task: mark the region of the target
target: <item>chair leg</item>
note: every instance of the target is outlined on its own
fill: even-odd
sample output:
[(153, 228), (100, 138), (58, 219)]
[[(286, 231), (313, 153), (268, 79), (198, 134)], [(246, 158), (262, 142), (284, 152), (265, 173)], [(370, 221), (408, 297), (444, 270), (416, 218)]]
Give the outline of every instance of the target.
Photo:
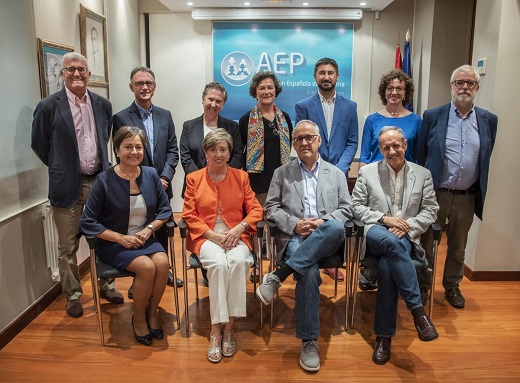
[(101, 343), (102, 347), (105, 345), (104, 334), (104, 330), (103, 325), (101, 308), (100, 303), (100, 288), (98, 279), (96, 261), (96, 257), (95, 253), (93, 249), (90, 250), (91, 264), (91, 273), (92, 287), (93, 297), (95, 308), (97, 312), (99, 327)]
[(337, 292), (338, 278), (338, 274), (339, 268), (335, 268), (335, 272), (334, 287), (334, 293), (333, 298), (335, 299), (337, 296)]
[(357, 287), (359, 275), (360, 251), (362, 238), (356, 237), (354, 248), (354, 252), (353, 256), (351, 260), (350, 269), (350, 276), (351, 282), (349, 283), (350, 287), (349, 296), (349, 314), (347, 320), (347, 330), (350, 330), (354, 328), (354, 323), (355, 309), (357, 297)]
[(187, 281), (188, 283), (187, 274), (188, 269), (187, 268), (186, 238), (181, 233), (182, 239), (181, 243), (182, 245), (182, 265), (184, 284), (184, 295), (185, 317), (185, 325), (186, 333), (189, 338), (190, 332), (189, 326), (190, 324), (189, 319), (188, 290)]
[(429, 293), (429, 314), (428, 312), (430, 319), (431, 319), (433, 315), (434, 295), (435, 288), (436, 272), (438, 249), (438, 245), (439, 241), (435, 239), (433, 242), (433, 253), (432, 266), (431, 285)]
[(172, 272), (174, 283), (174, 295), (176, 311), (177, 323), (177, 327), (179, 330), (181, 326), (180, 321), (179, 302), (177, 281), (177, 275), (176, 262), (174, 245), (173, 236), (173, 231), (171, 236), (168, 237), (169, 247), (169, 251), (170, 261)]
[(198, 303), (199, 299), (198, 280), (198, 273), (196, 268), (193, 268), (194, 274), (195, 285), (196, 293), (196, 300)]
[(263, 273), (262, 250), (262, 238), (258, 237), (257, 236), (257, 240), (258, 252), (257, 257), (258, 269), (255, 264), (255, 266), (254, 271), (255, 269), (254, 282), (254, 287), (253, 294), (259, 305), (260, 317), (260, 328), (263, 329), (263, 305), (259, 298), (257, 299), (256, 294), (256, 278), (258, 274), (259, 283), (261, 283), (260, 278), (263, 278)]

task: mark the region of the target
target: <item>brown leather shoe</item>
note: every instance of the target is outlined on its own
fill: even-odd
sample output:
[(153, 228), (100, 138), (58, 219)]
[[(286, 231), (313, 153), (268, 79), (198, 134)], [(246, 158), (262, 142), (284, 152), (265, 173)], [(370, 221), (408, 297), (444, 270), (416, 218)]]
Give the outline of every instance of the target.
[(382, 365), (386, 364), (389, 360), (391, 355), (391, 338), (385, 338), (377, 336), (373, 354), (372, 359), (375, 364)]
[[(334, 268), (325, 268), (324, 271), (324, 273), (334, 280), (336, 276), (336, 269)], [(338, 274), (338, 281), (340, 282), (344, 281), (344, 276), (340, 269), (337, 270)]]
[(81, 303), (78, 298), (73, 300), (69, 300), (67, 303), (66, 310), (68, 315), (74, 318), (78, 318), (82, 316), (83, 314), (83, 308)]
[[(122, 294), (118, 291), (114, 289), (111, 289), (107, 290), (101, 290), (100, 292), (100, 296), (101, 298), (106, 300), (111, 303), (116, 304), (120, 304), (124, 303), (124, 299)], [(132, 295), (133, 297), (133, 292)]]
[(419, 339), (422, 341), (431, 341), (437, 339), (439, 336), (434, 326), (429, 317), (425, 314), (415, 320), (414, 318), (414, 323), (417, 330)]
[(454, 288), (445, 291), (446, 300), (455, 308), (464, 308), (465, 306), (465, 298), (463, 297), (459, 288)]

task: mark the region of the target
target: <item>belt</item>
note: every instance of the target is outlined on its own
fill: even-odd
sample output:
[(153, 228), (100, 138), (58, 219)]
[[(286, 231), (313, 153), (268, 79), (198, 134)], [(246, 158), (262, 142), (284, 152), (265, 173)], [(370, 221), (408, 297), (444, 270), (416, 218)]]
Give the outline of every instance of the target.
[(91, 173), (86, 173), (88, 174), (81, 173), (81, 178), (84, 179), (88, 179), (95, 178), (101, 171), (101, 169), (99, 169)]
[(472, 188), (467, 189), (465, 190), (461, 190), (445, 188), (440, 188), (440, 190), (448, 192), (449, 194), (456, 195), (465, 195), (476, 194), (476, 189), (472, 187)]

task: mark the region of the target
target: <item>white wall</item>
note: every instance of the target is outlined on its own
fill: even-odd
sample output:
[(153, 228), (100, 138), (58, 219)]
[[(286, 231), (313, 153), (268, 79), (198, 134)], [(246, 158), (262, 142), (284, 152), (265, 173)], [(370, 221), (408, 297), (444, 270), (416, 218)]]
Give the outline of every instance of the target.
[(517, 196), (520, 189), (520, 173), (518, 169), (518, 144), (520, 140), (520, 131), (517, 124), (520, 119), (517, 97), (520, 81), (517, 68), (520, 57), (518, 46), (518, 36), (520, 36), (520, 1), (498, 0), (496, 1), (478, 1), (477, 6), (473, 55), (473, 66), (481, 58), (487, 58), (487, 73), (481, 77), (481, 84), (476, 100), (476, 104), (491, 111), (499, 116), (497, 138), (491, 159), (488, 192), (485, 204), (483, 222), (475, 220), (471, 234), (474, 245), (468, 250), (466, 263), (474, 270), (520, 270), (520, 243), (517, 238), (520, 231), (520, 203)]
[[(1, 56), (0, 61), (4, 76), (4, 92), (0, 93), (0, 104), (7, 110), (1, 122), (4, 140), (3, 144), (10, 145), (11, 150), (2, 150), (3, 166), (11, 166), (18, 171), (10, 188), (21, 182), (31, 182), (47, 190), (47, 169), (36, 158), (30, 148), (30, 133), (34, 108), (40, 97), (36, 37), (74, 47), (80, 53), (79, 13), (80, 0), (23, 0), (17, 1), (1, 0), (0, 5), (0, 45), (3, 51), (11, 51), (10, 55)], [(0, 301), (0, 332), (54, 286), (46, 261), (42, 216), (38, 205), (0, 223), (0, 290), (2, 294)], [(128, 77), (132, 68), (140, 64), (139, 32), (137, 0), (89, 0), (81, 3), (94, 11), (107, 17), (109, 61), (110, 98), (116, 111), (129, 104), (133, 97), (128, 88)], [(86, 244), (82, 243), (79, 255), (80, 262), (88, 256)], [(5, 142), (7, 130), (16, 130), (14, 142)], [(90, 87), (92, 91), (106, 96), (108, 88)], [(29, 174), (21, 169), (31, 162), (35, 162), (33, 171)], [(22, 157), (24, 164), (17, 163), (20, 152), (25, 153)], [(12, 41), (16, 47), (7, 46)], [(16, 36), (11, 40), (5, 36)], [(6, 117), (15, 116), (14, 120)]]

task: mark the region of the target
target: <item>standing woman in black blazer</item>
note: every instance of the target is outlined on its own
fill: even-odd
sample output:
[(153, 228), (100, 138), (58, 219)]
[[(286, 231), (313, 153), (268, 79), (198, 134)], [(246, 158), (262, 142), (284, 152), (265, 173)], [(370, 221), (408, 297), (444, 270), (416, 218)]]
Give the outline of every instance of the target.
[[(202, 94), (202, 103), (204, 111), (202, 115), (194, 119), (184, 122), (180, 142), (180, 151), (181, 163), (186, 175), (205, 167), (206, 165), (206, 158), (202, 146), (202, 141), (207, 133), (218, 128), (223, 128), (233, 137), (233, 150), (230, 157), (229, 166), (240, 169), (242, 166), (242, 152), (243, 147), (238, 128), (238, 124), (234, 121), (224, 118), (219, 115), (227, 100), (227, 90), (219, 83), (215, 82), (211, 82), (206, 85)], [(183, 196), (184, 194), (185, 185), (183, 188)]]

